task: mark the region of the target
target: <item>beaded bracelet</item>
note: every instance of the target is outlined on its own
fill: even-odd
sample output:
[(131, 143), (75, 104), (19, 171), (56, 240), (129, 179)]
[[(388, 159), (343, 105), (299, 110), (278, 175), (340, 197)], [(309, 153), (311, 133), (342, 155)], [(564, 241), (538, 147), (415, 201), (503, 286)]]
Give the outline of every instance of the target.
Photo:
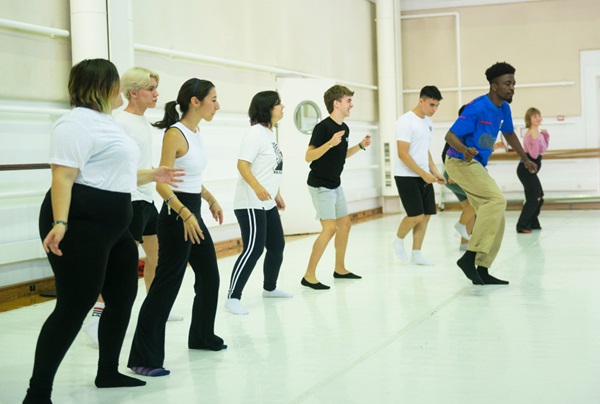
[(68, 222), (66, 221), (61, 220), (57, 220), (52, 222), (52, 227), (53, 227), (58, 224), (61, 224), (65, 226), (65, 229), (68, 228)]

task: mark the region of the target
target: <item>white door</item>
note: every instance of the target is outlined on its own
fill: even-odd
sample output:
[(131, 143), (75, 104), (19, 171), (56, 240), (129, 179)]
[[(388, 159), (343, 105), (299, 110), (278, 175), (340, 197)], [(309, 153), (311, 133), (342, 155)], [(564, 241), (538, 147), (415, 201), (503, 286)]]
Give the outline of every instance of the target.
[[(284, 231), (286, 235), (313, 233), (321, 230), (320, 222), (315, 219), (315, 212), (306, 182), (309, 171), (309, 164), (305, 160), (305, 155), (311, 135), (301, 132), (296, 126), (294, 116), (298, 106), (305, 101), (309, 101), (320, 111), (320, 120), (328, 116), (323, 100), (323, 95), (326, 90), (335, 84), (333, 81), (317, 79), (287, 78), (277, 78), (277, 90), (285, 107), (283, 119), (278, 123), (278, 143), (283, 154), (284, 163), (283, 168), (283, 177), (280, 192), (286, 204), (286, 209), (281, 217)], [(302, 107), (298, 113), (310, 117), (306, 107)], [(312, 130), (312, 123), (303, 126)]]

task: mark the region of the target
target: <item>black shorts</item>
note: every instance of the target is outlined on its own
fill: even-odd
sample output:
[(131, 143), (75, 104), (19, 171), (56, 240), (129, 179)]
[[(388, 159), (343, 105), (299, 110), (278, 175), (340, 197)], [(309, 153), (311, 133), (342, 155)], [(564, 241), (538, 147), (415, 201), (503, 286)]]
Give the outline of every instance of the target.
[(432, 215), (436, 214), (436, 209), (435, 196), (433, 184), (428, 184), (420, 177), (406, 177), (394, 176), (396, 184), (402, 204), (408, 216), (411, 217), (418, 216), (423, 214), (428, 215)]
[(133, 217), (130, 224), (129, 229), (134, 239), (140, 243), (143, 243), (143, 236), (157, 235), (158, 212), (154, 204), (146, 201), (132, 201), (133, 213)]

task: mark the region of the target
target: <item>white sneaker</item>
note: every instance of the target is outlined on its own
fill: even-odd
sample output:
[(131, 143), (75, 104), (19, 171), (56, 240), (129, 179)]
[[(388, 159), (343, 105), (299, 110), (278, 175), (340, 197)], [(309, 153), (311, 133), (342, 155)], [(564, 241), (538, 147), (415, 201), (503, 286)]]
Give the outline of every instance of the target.
[(183, 321), (184, 317), (183, 316), (171, 313), (170, 313), (168, 317), (167, 321)]
[(272, 291), (263, 290), (262, 295), (265, 298), (292, 298), (293, 296), (291, 293), (283, 291), (278, 289), (275, 289)]
[(461, 224), (458, 221), (454, 226), (454, 227), (461, 237), (466, 240), (470, 240), (470, 235), (467, 233), (466, 226)]
[(225, 304), (225, 308), (231, 312), (232, 313), (238, 315), (246, 315), (250, 312), (249, 311), (241, 305), (241, 301), (238, 299), (227, 299), (226, 303)]
[(88, 336), (95, 346), (98, 347), (99, 345), (98, 334), (98, 330), (100, 317), (93, 316), (89, 321), (88, 324), (84, 327), (84, 331)]
[(393, 247), (395, 254), (400, 260), (402, 262), (408, 262), (408, 257), (404, 248), (403, 244), (403, 240), (397, 237), (396, 237), (393, 242)]

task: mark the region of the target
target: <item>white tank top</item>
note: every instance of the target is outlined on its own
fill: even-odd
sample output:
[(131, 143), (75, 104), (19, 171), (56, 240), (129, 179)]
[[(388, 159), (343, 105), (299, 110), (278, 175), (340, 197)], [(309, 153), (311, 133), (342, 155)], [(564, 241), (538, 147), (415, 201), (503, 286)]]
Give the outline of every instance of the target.
[(195, 132), (190, 131), (187, 127), (179, 122), (170, 127), (179, 129), (185, 138), (188, 144), (188, 151), (184, 156), (175, 159), (174, 168), (185, 168), (185, 176), (182, 177), (183, 182), (177, 183), (178, 187), (171, 189), (176, 192), (197, 193), (201, 193), (202, 187), (202, 174), (207, 165), (207, 155), (202, 140), (200, 136), (199, 129)]

